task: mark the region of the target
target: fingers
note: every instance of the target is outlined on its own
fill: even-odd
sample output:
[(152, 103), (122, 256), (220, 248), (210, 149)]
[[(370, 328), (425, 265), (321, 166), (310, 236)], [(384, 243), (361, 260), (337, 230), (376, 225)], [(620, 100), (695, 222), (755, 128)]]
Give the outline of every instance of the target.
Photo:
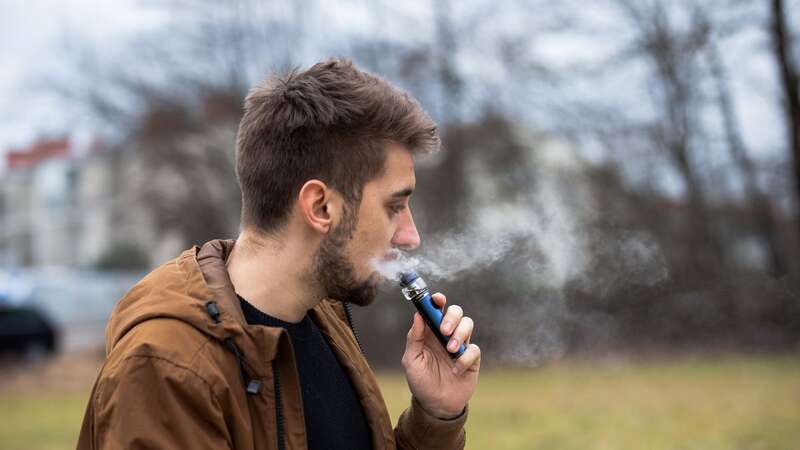
[(456, 375), (462, 374), (468, 371), (479, 371), (481, 355), (480, 348), (475, 344), (470, 344), (465, 351), (455, 362), (452, 372)]
[[(451, 337), (447, 346), (447, 350), (452, 353), (457, 351), (462, 343), (468, 342), (473, 330), (474, 324), (473, 320), (468, 317), (464, 317), (463, 309), (457, 305), (451, 305), (446, 311), (440, 326), (440, 330), (443, 335)], [(435, 303), (442, 308), (446, 303), (446, 298), (442, 293), (437, 293), (432, 296)]]
[(448, 336), (452, 334), (456, 328), (463, 316), (463, 310), (460, 306), (456, 305), (452, 305), (447, 308), (444, 316), (442, 321), (440, 325), (440, 330), (444, 336)]
[(474, 327), (474, 321), (469, 317), (462, 317), (455, 330), (450, 337), (447, 347), (448, 352), (456, 352), (462, 343), (468, 343)]
[[(447, 302), (446, 296), (441, 293), (436, 293), (432, 295), (433, 302), (445, 312), (440, 328), (442, 335), (451, 337), (447, 345), (447, 350), (450, 354), (456, 352), (462, 344), (467, 344), (466, 350), (455, 362), (453, 369), (453, 374), (458, 374), (470, 370), (478, 370), (480, 363), (480, 350), (477, 345), (469, 343), (474, 329), (474, 321), (469, 317), (464, 316), (463, 309), (457, 305), (452, 305), (444, 309)], [(424, 324), (420, 315), (419, 319), (421, 327), (417, 338), (420, 342), (424, 339), (425, 333)], [(415, 314), (415, 325), (416, 327), (417, 315), (420, 314)], [(409, 336), (414, 330), (413, 326)]]
[(413, 316), (412, 325), (407, 335), (406, 347), (401, 360), (401, 364), (405, 368), (412, 366), (415, 360), (422, 356), (425, 346), (426, 334), (430, 334), (430, 330), (426, 332), (426, 326), (422, 317), (417, 311)]
[(414, 313), (412, 325), (407, 335), (406, 347), (403, 358), (403, 362), (405, 363), (407, 357), (410, 360), (416, 358), (419, 353), (421, 353), (424, 345), (425, 333), (425, 325), (421, 315), (418, 312)]
[(445, 295), (439, 292), (432, 294), (432, 298), (434, 302), (439, 308), (443, 308), (445, 305), (447, 300)]

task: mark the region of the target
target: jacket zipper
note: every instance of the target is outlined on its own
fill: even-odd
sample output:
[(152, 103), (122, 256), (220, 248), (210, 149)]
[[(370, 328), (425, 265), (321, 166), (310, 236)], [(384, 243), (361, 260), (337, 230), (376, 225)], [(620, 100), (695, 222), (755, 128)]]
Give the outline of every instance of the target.
[[(277, 444), (279, 450), (285, 450), (284, 424), (284, 420), (282, 408), (282, 403), (280, 389), (280, 379), (276, 360), (274, 358), (271, 363), (272, 365), (274, 385), (275, 399), (275, 408), (277, 432)], [(360, 351), (363, 356), (363, 352), (358, 335), (355, 329), (350, 308), (350, 304), (348, 302), (344, 302), (345, 313), (348, 325), (350, 327)]]
[(360, 342), (358, 335), (355, 328), (351, 313), (350, 304), (349, 302), (344, 302), (344, 306), (347, 322), (354, 336), (355, 340), (362, 355), (364, 355), (363, 349)]
[(285, 450), (284, 431), (284, 420), (282, 408), (282, 403), (280, 389), (280, 384), (279, 373), (276, 360), (274, 358), (271, 363), (272, 365), (274, 385), (275, 409), (277, 433), (277, 445), (279, 450)]
[[(274, 358), (271, 362), (273, 373), (274, 387), (275, 407), (277, 434), (277, 445), (279, 450), (285, 450), (284, 421), (282, 406), (279, 372), (277, 366), (277, 362)], [(235, 356), (240, 369), (240, 375), (247, 394), (256, 395), (261, 392), (261, 384), (256, 380), (249, 379), (245, 366), (242, 354), (231, 338), (225, 338), (224, 344)], [(210, 301), (206, 303), (206, 311), (215, 323), (220, 323), (220, 312), (215, 301)]]

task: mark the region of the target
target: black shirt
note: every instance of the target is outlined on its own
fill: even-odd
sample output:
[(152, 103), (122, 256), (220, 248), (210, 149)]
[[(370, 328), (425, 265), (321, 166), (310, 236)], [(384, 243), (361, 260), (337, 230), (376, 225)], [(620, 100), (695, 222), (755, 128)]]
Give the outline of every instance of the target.
[(285, 328), (291, 339), (302, 392), (302, 397), (309, 450), (324, 449), (371, 449), (371, 433), (353, 385), (324, 337), (314, 322), (307, 315), (298, 323), (289, 323), (271, 316), (257, 309), (239, 295), (244, 316), (248, 324), (274, 326)]

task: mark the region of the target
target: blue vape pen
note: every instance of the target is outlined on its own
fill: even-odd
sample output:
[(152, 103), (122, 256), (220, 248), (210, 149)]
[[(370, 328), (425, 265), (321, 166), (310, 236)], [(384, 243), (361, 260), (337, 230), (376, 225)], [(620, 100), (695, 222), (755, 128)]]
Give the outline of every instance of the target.
[(450, 356), (455, 359), (462, 355), (467, 348), (463, 342), (457, 351), (452, 353), (447, 350), (447, 345), (450, 338), (443, 335), (440, 331), (440, 326), (444, 315), (442, 311), (433, 301), (429, 290), (424, 280), (414, 271), (399, 273), (400, 283), (404, 297), (414, 305), (421, 315), (428, 326), (438, 339)]

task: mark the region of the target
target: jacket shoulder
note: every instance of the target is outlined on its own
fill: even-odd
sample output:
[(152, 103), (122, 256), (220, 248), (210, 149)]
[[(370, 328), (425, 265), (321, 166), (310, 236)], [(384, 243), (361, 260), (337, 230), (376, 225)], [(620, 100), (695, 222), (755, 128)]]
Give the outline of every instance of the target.
[(199, 355), (206, 348), (212, 344), (212, 339), (191, 325), (180, 320), (166, 317), (160, 317), (147, 320), (134, 326), (112, 349), (107, 358), (107, 365), (111, 366), (130, 357), (151, 357), (162, 358), (184, 365), (192, 366)]
[(196, 378), (209, 387), (217, 396), (226, 396), (230, 391), (230, 384), (239, 378), (237, 367), (233, 359), (216, 339), (208, 336), (189, 324), (176, 319), (166, 318), (155, 318), (141, 323), (136, 326), (119, 341), (109, 354), (106, 362), (98, 378), (98, 384), (110, 379), (118, 379), (136, 377), (136, 373), (130, 370), (132, 365), (150, 364), (150, 369), (158, 374), (165, 380), (182, 371), (182, 377)]
[[(203, 366), (197, 363), (197, 356), (207, 344), (195, 348), (195, 354), (175, 352), (168, 343), (151, 341), (147, 338), (135, 339), (137, 333), (146, 332), (148, 328), (158, 328), (158, 324), (144, 323), (141, 330), (132, 330), (129, 342), (112, 352), (98, 377), (89, 402), (80, 435), (78, 449), (109, 449), (138, 448), (146, 441), (159, 448), (180, 448), (190, 441), (199, 448), (232, 448), (230, 432), (226, 423), (226, 402), (221, 393), (220, 386), (215, 386), (214, 378), (203, 371)], [(178, 355), (172, 359), (168, 355)]]

